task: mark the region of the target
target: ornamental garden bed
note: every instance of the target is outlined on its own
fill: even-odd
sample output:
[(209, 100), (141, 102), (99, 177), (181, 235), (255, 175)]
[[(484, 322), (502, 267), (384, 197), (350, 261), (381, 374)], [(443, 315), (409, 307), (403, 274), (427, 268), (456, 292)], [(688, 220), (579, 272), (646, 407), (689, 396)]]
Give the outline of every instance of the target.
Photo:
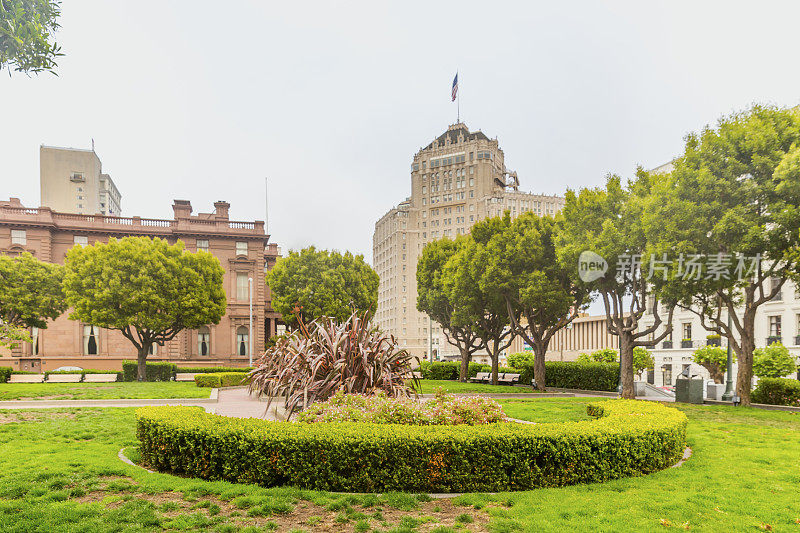
[(426, 492), (462, 492), (519, 490), (596, 482), (651, 473), (670, 466), (681, 458), (685, 446), (686, 416), (679, 410), (655, 403), (626, 400), (609, 400), (587, 404), (590, 421), (539, 424), (495, 423), (483, 425), (408, 425), (356, 422), (310, 423), (274, 422), (209, 415), (199, 408), (173, 407), (146, 407), (135, 411), (142, 461), (157, 470), (206, 479), (254, 483), (264, 486), (287, 486), (334, 491), (365, 492), (405, 491)]

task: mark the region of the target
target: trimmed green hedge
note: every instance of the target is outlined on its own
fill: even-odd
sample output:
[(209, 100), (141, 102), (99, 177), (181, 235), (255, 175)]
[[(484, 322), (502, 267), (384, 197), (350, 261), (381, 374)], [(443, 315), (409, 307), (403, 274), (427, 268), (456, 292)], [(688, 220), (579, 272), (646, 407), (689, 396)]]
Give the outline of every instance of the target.
[(294, 486), (308, 489), (357, 492), (409, 491), (420, 492), (463, 492), (521, 490), (602, 481), (654, 472), (672, 465), (683, 455), (687, 418), (681, 411), (658, 403), (632, 400), (608, 400), (588, 405), (588, 412), (597, 420), (535, 424), (502, 423), (479, 426), (412, 426), (345, 422), (308, 424), (225, 417), (205, 413), (202, 409), (187, 407), (147, 407), (136, 410), (141, 457), (148, 465), (162, 471), (206, 479), (254, 483), (266, 486)]
[(13, 367), (0, 367), (0, 383), (4, 383), (8, 381), (13, 371)]
[[(436, 380), (459, 380), (461, 362), (452, 362), (438, 361), (436, 362), (422, 361), (418, 370), (422, 373), (423, 379)], [(468, 368), (469, 377), (474, 377), (480, 372), (491, 372), (491, 365), (482, 364), (474, 362), (470, 362)], [(501, 366), (498, 370), (499, 373), (509, 372), (516, 373), (514, 369)]]
[[(619, 363), (609, 363), (589, 362), (585, 363), (554, 361), (545, 361), (546, 386), (550, 387), (600, 391), (616, 391), (619, 383)], [(521, 374), (519, 383), (530, 385), (533, 379), (534, 373), (532, 361), (525, 361), (513, 370)]]
[(179, 373), (209, 373), (232, 372), (250, 372), (254, 367), (177, 367), (176, 372)]
[(800, 407), (800, 381), (792, 379), (778, 378), (760, 378), (751, 396), (751, 400), (755, 403)]
[(195, 382), (198, 387), (225, 387), (242, 385), (247, 377), (248, 373), (244, 372), (221, 372), (217, 373), (201, 373), (195, 376)]
[[(166, 362), (146, 362), (146, 381), (150, 382), (159, 381), (169, 381), (174, 379), (177, 368), (177, 364)], [(136, 361), (126, 360), (122, 362), (123, 372), (123, 381), (129, 382), (133, 381), (137, 381), (137, 373), (138, 365)]]

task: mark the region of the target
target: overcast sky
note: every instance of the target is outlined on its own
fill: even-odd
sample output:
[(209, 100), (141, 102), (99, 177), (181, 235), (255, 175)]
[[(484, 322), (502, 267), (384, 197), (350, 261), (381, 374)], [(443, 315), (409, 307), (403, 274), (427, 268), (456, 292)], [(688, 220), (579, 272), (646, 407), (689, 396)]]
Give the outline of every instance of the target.
[(362, 253), (371, 261), (371, 238), (376, 219), (410, 193), (409, 165), (415, 152), (456, 121), (456, 106), (449, 100), (452, 77), (459, 70), (462, 121), (500, 140), (508, 167), (518, 171), (523, 190), (563, 195), (566, 189), (600, 185), (609, 171), (631, 176), (637, 164), (653, 168), (681, 152), (683, 135), (755, 101), (797, 106), (800, 101), (797, 36), (800, 2), (462, 2), (324, 3), (294, 2), (122, 2), (65, 0), (58, 39), (65, 56), (59, 61), (58, 76), (0, 75), (0, 197), (19, 196), (27, 206), (39, 206), (39, 144), (89, 148), (94, 137), (97, 153), (123, 195), (123, 214), (170, 219), (172, 199), (190, 199), (195, 211), (210, 212), (214, 200), (229, 200), (234, 220), (264, 219), (264, 178), (269, 177), (269, 227), (272, 239), (285, 249), (312, 245)]

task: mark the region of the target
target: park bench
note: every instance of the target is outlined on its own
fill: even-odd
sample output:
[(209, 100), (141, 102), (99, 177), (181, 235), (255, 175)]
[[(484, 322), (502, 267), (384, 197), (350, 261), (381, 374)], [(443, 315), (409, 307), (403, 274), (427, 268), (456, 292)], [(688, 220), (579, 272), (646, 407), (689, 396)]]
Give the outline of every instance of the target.
[(198, 373), (176, 373), (175, 381), (183, 382), (187, 382), (194, 381), (194, 379), (197, 374)]
[(11, 374), (9, 381), (11, 383), (40, 383), (44, 382), (44, 374)]
[(516, 373), (504, 373), (498, 375), (498, 384), (512, 385), (519, 382), (520, 374)]
[(97, 374), (91, 374), (87, 373), (84, 377), (84, 383), (104, 383), (115, 382), (117, 379), (117, 373)]
[(79, 372), (78, 374), (50, 374), (47, 378), (47, 382), (54, 383), (77, 383), (81, 381), (82, 376)]
[(488, 383), (491, 379), (491, 373), (485, 372), (478, 372), (475, 377), (471, 378), (470, 377), (470, 382), (477, 383)]

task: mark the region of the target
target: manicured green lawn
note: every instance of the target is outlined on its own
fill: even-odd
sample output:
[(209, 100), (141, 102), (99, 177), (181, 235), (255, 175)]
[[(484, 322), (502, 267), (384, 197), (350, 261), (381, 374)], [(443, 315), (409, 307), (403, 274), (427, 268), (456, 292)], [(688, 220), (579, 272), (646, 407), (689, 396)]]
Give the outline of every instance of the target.
[[(798, 458), (800, 454), (800, 414), (728, 407), (682, 406), (689, 418), (688, 440), (694, 454), (683, 466), (641, 477), (588, 485), (492, 495), (469, 494), (454, 499), (425, 501), (412, 495), (349, 496), (291, 489), (266, 489), (249, 485), (201, 481), (154, 473), (121, 463), (116, 457), (120, 447), (136, 445), (133, 409), (108, 409), (0, 411), (0, 531), (141, 531), (184, 530), (237, 531), (248, 527), (336, 531), (454, 532), (459, 531), (658, 531), (671, 528), (704, 531), (797, 531), (800, 518)], [(540, 422), (586, 419), (585, 405), (590, 399), (499, 400), (510, 416)]]
[(460, 393), (475, 392), (496, 394), (511, 393), (532, 393), (537, 392), (531, 387), (521, 387), (502, 385), (490, 385), (471, 383), (462, 383), (457, 381), (441, 380), (420, 380), (420, 393), (425, 394), (430, 394), (435, 392), (437, 388), (442, 387), (447, 393)]
[(194, 382), (116, 382), (114, 383), (4, 383), (0, 384), (0, 400), (62, 400), (85, 399), (156, 399), (179, 398), (204, 398), (210, 395), (211, 389), (197, 387)]

